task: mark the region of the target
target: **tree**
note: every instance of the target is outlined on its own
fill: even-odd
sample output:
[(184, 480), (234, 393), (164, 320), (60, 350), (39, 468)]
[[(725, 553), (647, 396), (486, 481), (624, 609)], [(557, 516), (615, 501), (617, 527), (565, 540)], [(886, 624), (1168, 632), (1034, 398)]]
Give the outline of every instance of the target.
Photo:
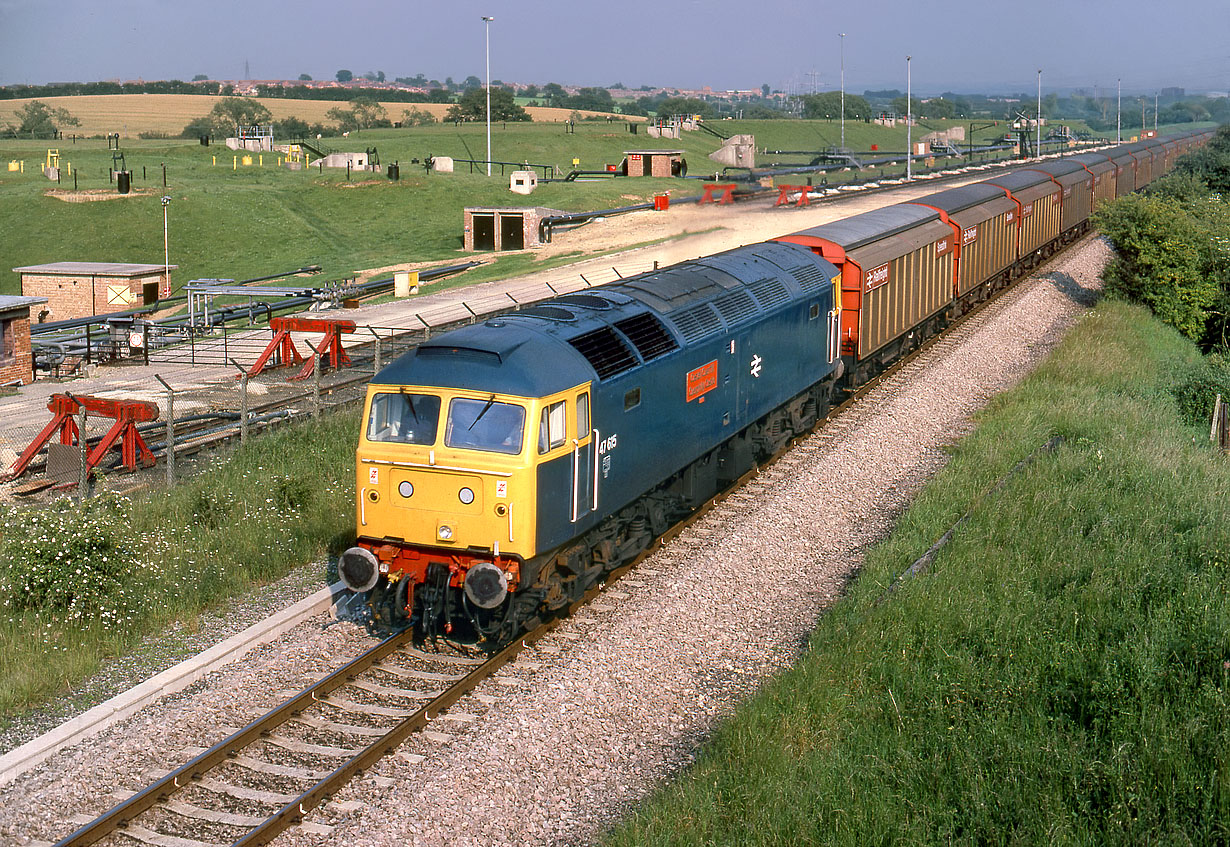
[(325, 114), (327, 118), (336, 122), (340, 131), (347, 132), (364, 129), (391, 125), (386, 116), (386, 109), (373, 98), (364, 96), (351, 100), (349, 111), (337, 106), (331, 109)]
[(539, 88), (535, 85), (531, 84), (522, 89), (521, 95), (527, 98), (535, 98), (539, 96)]
[[(449, 109), (446, 118), (453, 121), (470, 120), (485, 121), (487, 116), (486, 93), (485, 89), (479, 88), (467, 91), (459, 98), (457, 103)], [(527, 121), (532, 120), (527, 112), (515, 102), (512, 92), (502, 88), (492, 88), (490, 94), (492, 121)]]
[(482, 87), (483, 83), (477, 76), (469, 75), (460, 86), (464, 89), (469, 90)]
[(241, 97), (225, 97), (217, 102), (207, 117), (211, 130), (209, 134), (221, 137), (237, 136), (239, 127), (272, 123), (272, 114), (264, 105), (252, 99)]
[(1203, 340), (1213, 309), (1224, 297), (1214, 267), (1217, 258), (1212, 247), (1215, 233), (1206, 223), (1187, 211), (1179, 201), (1168, 198), (1127, 195), (1100, 209), (1093, 217), (1094, 224), (1114, 244), (1116, 256), (1103, 274), (1107, 294), (1148, 306), (1157, 318), (1195, 341)]
[(546, 103), (551, 106), (559, 106), (567, 96), (566, 92), (560, 84), (552, 82), (548, 82), (542, 89), (542, 95)]
[(705, 118), (711, 118), (715, 116), (714, 110), (710, 104), (695, 98), (677, 97), (664, 98), (658, 105), (656, 111), (659, 116), (686, 115), (698, 114)]
[[(826, 92), (822, 93), (802, 95), (803, 117), (807, 119), (816, 119), (828, 117), (839, 118), (842, 112), (841, 92)], [(871, 117), (872, 109), (867, 100), (861, 96), (848, 93), (845, 96), (845, 118), (850, 119), (862, 119)]]
[(761, 87), (762, 97), (767, 99), (770, 95), (771, 91), (771, 87), (768, 83), (764, 83)]
[(401, 120), (402, 127), (410, 127), (423, 126), (435, 124), (437, 120), (431, 112), (415, 108), (411, 108), (404, 111)]
[(33, 100), (18, 110), (15, 115), (19, 122), (16, 126), (8, 125), (6, 134), (14, 134), (30, 138), (55, 138), (61, 127), (79, 125), (80, 121), (63, 107), (51, 107), (41, 101)]
[(193, 77), (193, 82), (204, 81), (208, 80), (208, 76), (204, 74), (198, 74)]
[(312, 81), (313, 77), (306, 73), (301, 73), (298, 78), (301, 81)]
[(565, 105), (570, 108), (606, 112), (615, 112), (615, 103), (608, 89), (603, 88), (585, 87), (579, 89), (575, 95), (567, 98), (561, 105)]
[(337, 81), (342, 83), (351, 82), (353, 79), (353, 72), (347, 69), (337, 70), (336, 77)]

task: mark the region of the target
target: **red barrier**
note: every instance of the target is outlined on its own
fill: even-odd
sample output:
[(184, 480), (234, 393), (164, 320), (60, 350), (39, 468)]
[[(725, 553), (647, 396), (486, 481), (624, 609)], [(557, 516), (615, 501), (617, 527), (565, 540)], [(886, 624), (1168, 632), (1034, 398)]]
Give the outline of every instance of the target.
[(270, 328), (275, 332), (271, 341), (248, 373), (249, 378), (258, 375), (267, 367), (275, 367), (303, 364), (302, 369), (290, 379), (295, 380), (305, 379), (312, 374), (316, 361), (316, 356), (305, 357), (297, 351), (290, 332), (321, 332), (325, 336), (316, 350), (322, 359), (327, 355), (334, 370), (352, 364), (341, 342), (341, 333), (352, 332), (357, 328), (353, 321), (294, 317), (276, 317), (270, 320)]
[[(729, 204), (733, 202), (733, 193), (737, 185), (733, 184), (705, 183), (702, 196), (698, 203), (703, 204), (711, 202), (716, 202), (720, 204)], [(715, 192), (720, 192), (720, 197), (715, 201), (714, 196)]]
[(813, 187), (806, 185), (779, 185), (779, 196), (774, 206), (786, 205), (789, 202), (788, 195), (797, 191), (800, 195), (796, 205), (799, 207), (810, 205), (809, 193)]
[(18, 458), (9, 473), (9, 479), (19, 477), (58, 430), (61, 444), (66, 445), (80, 444), (81, 434), (75, 418), (83, 407), (88, 413), (114, 419), (115, 423), (87, 456), (87, 471), (94, 469), (113, 446), (120, 446), (124, 468), (131, 471), (136, 469), (138, 458), (146, 468), (156, 463), (153, 454), (137, 430), (137, 423), (157, 420), (159, 416), (158, 406), (152, 402), (101, 398), (86, 395), (53, 394), (48, 404), (49, 411), (53, 412), (53, 418)]

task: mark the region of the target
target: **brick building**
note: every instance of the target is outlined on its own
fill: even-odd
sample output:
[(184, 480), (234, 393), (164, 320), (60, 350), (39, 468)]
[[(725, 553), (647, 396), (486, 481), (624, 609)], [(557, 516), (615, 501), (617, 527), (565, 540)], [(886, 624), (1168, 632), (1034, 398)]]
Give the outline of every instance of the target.
[(31, 308), (47, 302), (48, 298), (0, 295), (0, 385), (26, 384), (33, 381), (33, 364), (30, 334)]
[(499, 251), (518, 250), (540, 246), (539, 226), (543, 218), (566, 214), (560, 210), (543, 207), (521, 207), (507, 208), (485, 207), (466, 207), (463, 211), (464, 229), (463, 238), (465, 251)]
[[(21, 291), (24, 296), (45, 298), (47, 307), (35, 315), (35, 322), (56, 321), (124, 311), (135, 306), (151, 304), (161, 296), (168, 296), (170, 292), (169, 276), (163, 265), (116, 263), (59, 262), (47, 264), (13, 268), (21, 277)], [(171, 264), (170, 269), (179, 267)]]

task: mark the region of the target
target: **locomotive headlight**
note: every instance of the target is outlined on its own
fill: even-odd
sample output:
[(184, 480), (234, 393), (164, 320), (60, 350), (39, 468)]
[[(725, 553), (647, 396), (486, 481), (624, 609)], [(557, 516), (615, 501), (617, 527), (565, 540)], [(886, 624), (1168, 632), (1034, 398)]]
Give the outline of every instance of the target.
[(438, 539), (444, 541), (451, 541), (453, 538), (453, 530), (450, 526), (441, 524), (437, 531)]
[(410, 498), (414, 492), (414, 485), (409, 481), (402, 481), (398, 486), (398, 493), (404, 498)]
[(474, 502), (475, 496), (473, 490), (467, 487), (462, 487), (458, 494), (460, 502), (466, 505), (470, 505)]

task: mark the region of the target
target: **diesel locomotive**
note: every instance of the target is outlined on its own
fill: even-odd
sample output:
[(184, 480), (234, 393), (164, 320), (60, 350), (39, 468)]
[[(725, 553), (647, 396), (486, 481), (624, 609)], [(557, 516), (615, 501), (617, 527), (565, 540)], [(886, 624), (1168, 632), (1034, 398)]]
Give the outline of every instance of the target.
[(368, 388), (356, 465), (357, 542), (339, 560), (339, 576), (350, 590), (365, 593), (376, 617), (395, 627), (413, 623), (427, 637), (442, 632), (500, 643), (578, 599), (614, 568), (634, 557), (677, 520), (818, 422), (841, 396), (1084, 231), (1094, 205), (1147, 184), (1174, 166), (1174, 158), (1210, 137), (1199, 131), (1028, 167), (995, 178), (543, 302), (438, 336), (402, 356), (375, 375)]

